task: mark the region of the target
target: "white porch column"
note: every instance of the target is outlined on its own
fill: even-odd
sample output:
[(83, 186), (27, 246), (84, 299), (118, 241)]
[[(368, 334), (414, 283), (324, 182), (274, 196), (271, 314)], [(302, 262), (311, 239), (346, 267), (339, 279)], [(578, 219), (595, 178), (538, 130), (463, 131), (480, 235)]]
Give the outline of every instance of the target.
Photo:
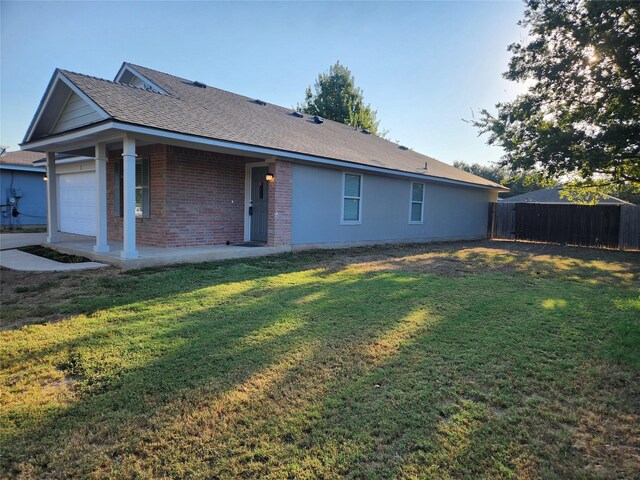
[(105, 143), (97, 143), (95, 147), (95, 168), (96, 190), (96, 243), (94, 247), (94, 252), (109, 252), (110, 250), (107, 240), (107, 196), (106, 171), (107, 155)]
[(58, 204), (57, 181), (55, 159), (55, 152), (46, 152), (47, 196), (47, 243), (53, 243), (59, 241), (59, 236), (58, 231), (59, 227), (58, 212)]
[(138, 254), (136, 247), (136, 228), (135, 205), (135, 188), (136, 180), (135, 178), (136, 166), (135, 140), (131, 135), (125, 134), (123, 142), (123, 234), (123, 249), (120, 256), (125, 259), (137, 258)]

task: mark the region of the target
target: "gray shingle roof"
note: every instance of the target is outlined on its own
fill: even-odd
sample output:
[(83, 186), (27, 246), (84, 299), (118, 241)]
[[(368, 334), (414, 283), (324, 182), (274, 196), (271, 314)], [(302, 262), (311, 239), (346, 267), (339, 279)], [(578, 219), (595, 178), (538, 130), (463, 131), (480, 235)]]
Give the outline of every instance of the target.
[(6, 165), (33, 166), (33, 162), (46, 158), (43, 153), (26, 151), (15, 151), (13, 152), (8, 152), (1, 156), (0, 157), (0, 164)]
[[(500, 200), (505, 203), (535, 203), (558, 204), (567, 204), (571, 203), (565, 198), (560, 197), (559, 192), (562, 186), (556, 186), (554, 187), (546, 188), (515, 196)], [(626, 204), (630, 203), (615, 197), (608, 196), (597, 201), (600, 204)]]
[[(500, 185), (411, 150), (403, 150), (396, 144), (373, 135), (369, 135), (341, 123), (326, 120), (323, 124), (316, 124), (310, 116), (305, 114), (303, 118), (294, 117), (290, 109), (271, 104), (259, 105), (251, 98), (211, 87), (201, 88), (194, 86), (192, 81), (143, 67), (129, 64), (140, 73), (170, 94), (166, 95), (97, 78), (62, 70), (60, 72), (78, 87), (115, 120), (175, 132), (228, 141), (400, 171), (503, 189)], [(429, 168), (425, 172), (425, 162)]]

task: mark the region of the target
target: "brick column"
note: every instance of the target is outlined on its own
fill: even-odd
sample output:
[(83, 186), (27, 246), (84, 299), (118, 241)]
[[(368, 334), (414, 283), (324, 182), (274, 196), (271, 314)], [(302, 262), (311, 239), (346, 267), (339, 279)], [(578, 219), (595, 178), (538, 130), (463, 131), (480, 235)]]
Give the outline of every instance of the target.
[(269, 185), (268, 194), (268, 246), (283, 246), (291, 244), (291, 210), (292, 188), (292, 163), (281, 160), (277, 160), (269, 166), (269, 172), (273, 174), (276, 179)]

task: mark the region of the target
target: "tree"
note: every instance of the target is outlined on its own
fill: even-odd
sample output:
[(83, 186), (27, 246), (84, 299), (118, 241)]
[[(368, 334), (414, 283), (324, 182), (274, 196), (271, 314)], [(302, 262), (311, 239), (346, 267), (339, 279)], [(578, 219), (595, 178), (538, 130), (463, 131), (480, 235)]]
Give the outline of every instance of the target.
[(489, 166), (485, 166), (477, 163), (471, 164), (461, 161), (454, 161), (453, 166), (458, 169), (463, 170), (496, 183), (501, 183), (506, 179), (507, 175), (506, 170), (501, 166), (493, 164)]
[(498, 164), (493, 164), (486, 166), (477, 163), (473, 164), (469, 164), (461, 161), (455, 161), (453, 166), (460, 169), (474, 174), (491, 181), (501, 184), (510, 189), (507, 193), (501, 194), (501, 198), (506, 198), (517, 195), (556, 185), (556, 181), (552, 179), (547, 179), (538, 172), (531, 171), (527, 172), (512, 173), (505, 167)]
[(510, 102), (497, 104), (496, 116), (483, 109), (480, 120), (474, 122), (481, 132), (489, 134), (488, 143), (502, 146), (505, 152), (500, 164), (516, 172), (540, 171), (547, 178), (569, 180), (569, 185), (576, 195), (589, 192), (598, 194), (617, 189), (640, 191), (640, 4), (633, 1), (527, 0), (524, 20), (519, 23), (529, 29), (529, 41), (525, 44), (516, 43), (509, 46), (512, 57), (504, 77), (512, 81), (532, 83), (527, 92)]
[(362, 90), (355, 86), (355, 80), (350, 70), (338, 61), (335, 65), (331, 66), (328, 73), (320, 73), (315, 83), (313, 93), (310, 86), (306, 88), (305, 101), (298, 105), (298, 109), (311, 115), (316, 115), (359, 128), (368, 130), (375, 135), (379, 134), (379, 120), (377, 120), (377, 111), (372, 109), (369, 103), (365, 105)]

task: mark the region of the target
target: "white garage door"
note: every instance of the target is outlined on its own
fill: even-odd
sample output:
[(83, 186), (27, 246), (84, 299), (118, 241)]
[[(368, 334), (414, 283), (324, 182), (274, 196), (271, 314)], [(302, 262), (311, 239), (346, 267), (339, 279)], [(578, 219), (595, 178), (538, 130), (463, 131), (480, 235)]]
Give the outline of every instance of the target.
[(96, 232), (96, 197), (94, 172), (84, 172), (80, 173), (74, 173), (62, 174), (58, 176), (59, 214), (60, 231), (70, 233), (85, 235), (95, 236)]

